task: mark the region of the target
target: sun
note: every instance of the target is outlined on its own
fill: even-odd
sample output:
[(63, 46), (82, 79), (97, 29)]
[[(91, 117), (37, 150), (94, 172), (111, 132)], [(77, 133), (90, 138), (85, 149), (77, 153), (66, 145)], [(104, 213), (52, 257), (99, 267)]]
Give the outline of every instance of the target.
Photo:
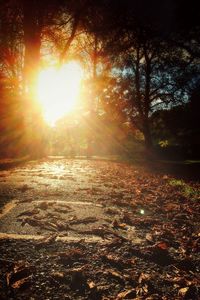
[(71, 62), (66, 64), (59, 68), (54, 67), (50, 67), (41, 71), (38, 77), (38, 85), (37, 87), (38, 99), (41, 105), (45, 121), (51, 126), (54, 126), (57, 120), (64, 116), (67, 113), (71, 111), (76, 107), (80, 93), (80, 89), (81, 83), (83, 76), (83, 71), (79, 63), (75, 62)]

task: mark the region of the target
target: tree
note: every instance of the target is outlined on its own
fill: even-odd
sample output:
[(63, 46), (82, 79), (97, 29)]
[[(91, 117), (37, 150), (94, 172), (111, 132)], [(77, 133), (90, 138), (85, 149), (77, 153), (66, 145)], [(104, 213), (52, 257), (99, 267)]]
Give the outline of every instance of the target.
[(81, 14), (83, 13), (82, 8), (86, 1), (80, 1), (74, 5), (73, 1), (69, 1), (66, 3), (62, 1), (41, 1), (35, 0), (30, 3), (24, 0), (22, 2), (23, 19), (24, 39), (25, 52), (24, 63), (24, 77), (25, 89), (30, 106), (29, 112), (30, 120), (29, 118), (30, 128), (30, 133), (32, 141), (30, 147), (35, 144), (39, 145), (36, 149), (40, 149), (40, 153), (42, 151), (41, 146), (43, 146), (42, 140), (45, 138), (41, 135), (43, 124), (42, 117), (40, 109), (37, 103), (36, 87), (37, 81), (37, 76), (40, 68), (42, 47), (49, 46), (48, 43), (49, 38), (53, 37), (53, 41), (55, 35), (52, 35), (52, 30), (57, 29), (56, 34), (61, 33), (60, 38), (67, 28), (68, 35), (64, 37), (64, 42), (61, 46), (59, 57), (59, 64), (62, 64), (65, 60), (78, 28)]
[(21, 10), (15, 2), (11, 1), (6, 2), (2, 1), (0, 4), (0, 69), (1, 77), (4, 78), (4, 81), (7, 87), (17, 94), (20, 93), (20, 87), (22, 78), (23, 60), (23, 51), (22, 42), (23, 36), (22, 27), (20, 22)]
[[(114, 77), (117, 78), (116, 83), (118, 86), (107, 90), (104, 96), (106, 102), (113, 101), (111, 94), (118, 92), (118, 96), (115, 95), (115, 103), (122, 101), (123, 105), (119, 105), (127, 115), (132, 124), (141, 130), (144, 136), (146, 148), (151, 150), (152, 146), (152, 140), (150, 126), (150, 117), (153, 111), (158, 108), (177, 104), (177, 102), (185, 102), (188, 98), (186, 87), (190, 86), (195, 75), (196, 67), (194, 62), (186, 53), (184, 49), (170, 43), (171, 34), (171, 30), (176, 24), (175, 20), (176, 14), (175, 5), (170, 1), (150, 3), (146, 1), (120, 1), (115, 4), (111, 1), (107, 1), (113, 9), (108, 18), (107, 13), (104, 16), (103, 27), (93, 28), (97, 32), (101, 29), (102, 35), (102, 39), (113, 63)], [(167, 22), (171, 21), (170, 27)]]

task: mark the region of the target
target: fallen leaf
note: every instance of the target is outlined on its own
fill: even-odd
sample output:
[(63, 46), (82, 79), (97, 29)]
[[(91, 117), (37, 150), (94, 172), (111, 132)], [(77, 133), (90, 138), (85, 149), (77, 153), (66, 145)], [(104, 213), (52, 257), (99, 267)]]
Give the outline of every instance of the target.
[(117, 296), (117, 300), (124, 299), (132, 299), (136, 297), (136, 291), (135, 289), (131, 289), (126, 291), (120, 292)]
[(36, 209), (32, 210), (28, 210), (21, 213), (16, 217), (27, 216), (31, 216), (35, 214), (38, 214), (39, 212), (39, 210)]
[(94, 289), (96, 286), (96, 284), (92, 281), (87, 281), (88, 285), (90, 289)]
[(26, 277), (28, 278), (24, 278), (22, 279), (17, 281), (11, 285), (13, 289), (21, 289), (19, 290), (24, 289), (30, 288), (31, 284), (32, 284), (31, 279), (30, 277)]
[(189, 289), (189, 287), (186, 287), (179, 289), (178, 295), (182, 297), (184, 297), (187, 292)]
[(136, 292), (137, 296), (142, 296), (148, 293), (148, 285), (146, 284), (141, 287), (136, 287)]
[(13, 268), (13, 270), (6, 274), (6, 282), (8, 287), (10, 286), (14, 288), (19, 288), (23, 286), (25, 287), (26, 286), (28, 282), (30, 282), (31, 277), (35, 271), (35, 267), (31, 266), (24, 265), (22, 264), (18, 264), (20, 265), (15, 265)]
[(112, 269), (108, 269), (104, 272), (110, 274), (112, 276), (117, 279), (121, 281), (124, 281), (124, 277), (118, 272)]
[(51, 275), (52, 276), (56, 278), (63, 278), (64, 277), (64, 273), (62, 272), (52, 272)]
[(141, 273), (139, 277), (138, 282), (141, 283), (144, 281), (149, 280), (151, 277), (151, 275), (146, 273)]
[(50, 235), (39, 241), (35, 246), (35, 248), (40, 248), (50, 243), (55, 241), (57, 237), (57, 234), (52, 234), (54, 235)]
[(95, 217), (85, 217), (87, 218), (79, 219), (75, 219), (70, 221), (71, 226), (72, 225), (84, 223), (83, 224), (93, 223), (97, 221), (97, 218)]
[(110, 264), (117, 265), (119, 264), (121, 260), (120, 257), (119, 257), (115, 255), (107, 254), (109, 255), (103, 255), (102, 258), (106, 261), (110, 263)]
[(168, 248), (168, 246), (166, 242), (160, 242), (155, 245), (155, 246), (160, 249), (165, 250), (169, 249)]

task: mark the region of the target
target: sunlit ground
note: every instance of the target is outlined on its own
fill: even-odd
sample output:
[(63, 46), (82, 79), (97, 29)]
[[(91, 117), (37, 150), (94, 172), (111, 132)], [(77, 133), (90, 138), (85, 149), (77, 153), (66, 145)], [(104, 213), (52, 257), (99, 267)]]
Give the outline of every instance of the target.
[(45, 121), (51, 126), (55, 125), (56, 121), (63, 117), (67, 113), (71, 112), (77, 105), (79, 99), (81, 82), (83, 77), (83, 71), (80, 65), (76, 62), (71, 62), (66, 64), (59, 68), (54, 67), (50, 67), (41, 71), (38, 78), (38, 99), (42, 106), (42, 109)]

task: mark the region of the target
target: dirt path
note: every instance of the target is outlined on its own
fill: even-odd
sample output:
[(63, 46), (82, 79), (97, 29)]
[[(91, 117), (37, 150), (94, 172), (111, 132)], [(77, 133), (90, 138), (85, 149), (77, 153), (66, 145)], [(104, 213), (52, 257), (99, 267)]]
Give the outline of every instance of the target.
[(181, 186), (168, 184), (173, 180), (165, 174), (161, 175), (154, 175), (141, 168), (115, 162), (63, 159), (27, 163), (23, 166), (0, 171), (0, 204), (1, 208), (0, 221), (0, 249), (1, 253), (0, 264), (0, 299), (105, 299), (198, 299), (199, 295), (198, 287), (199, 257), (199, 222), (198, 205), (199, 197), (198, 193), (199, 187), (191, 184), (189, 192), (184, 192)]

